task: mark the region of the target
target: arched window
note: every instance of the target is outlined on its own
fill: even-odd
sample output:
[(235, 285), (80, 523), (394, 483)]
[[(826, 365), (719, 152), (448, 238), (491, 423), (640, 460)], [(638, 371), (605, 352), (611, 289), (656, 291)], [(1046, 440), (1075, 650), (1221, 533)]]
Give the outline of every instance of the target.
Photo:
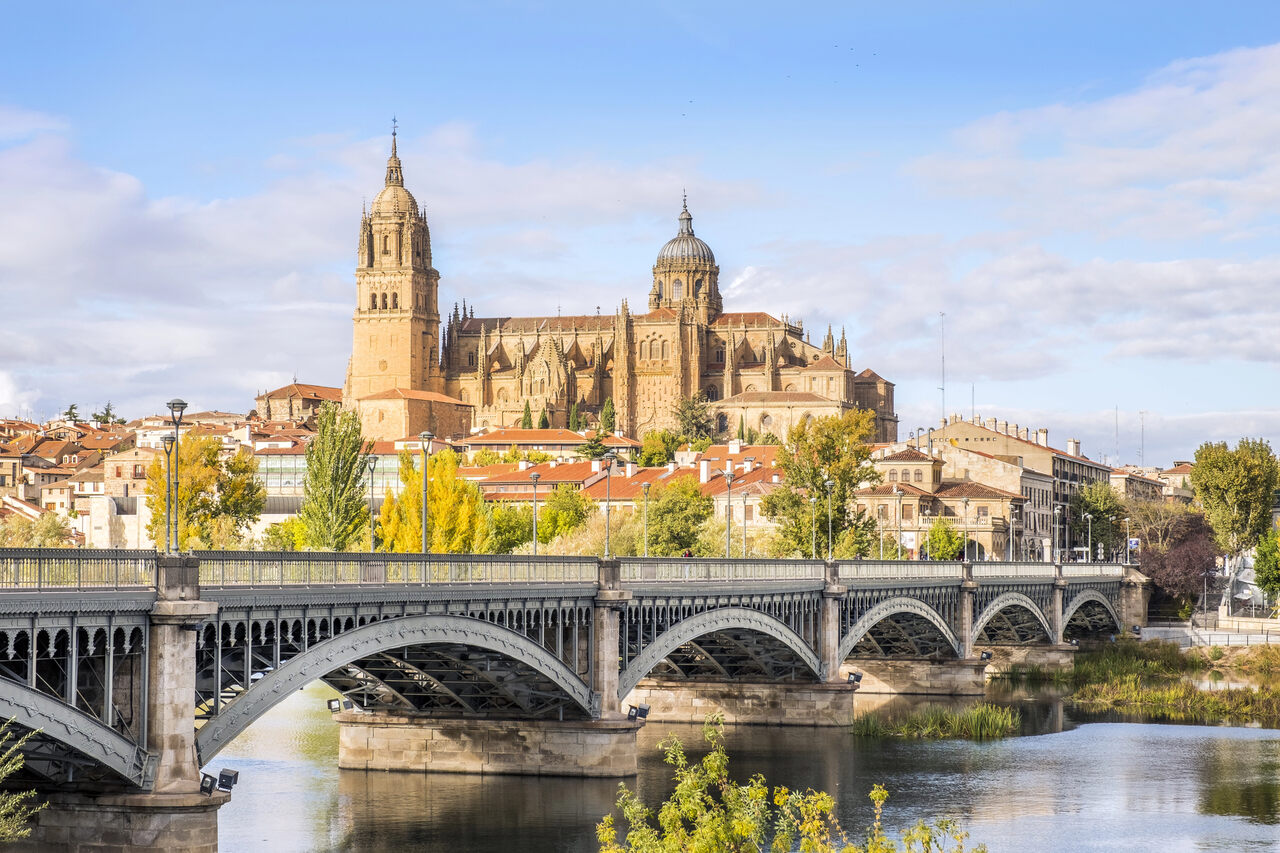
[(693, 294), (695, 297), (700, 295), (702, 292), (703, 279), (700, 278), (696, 280), (693, 289)]
[(723, 433), (728, 429), (728, 422), (727, 415), (723, 413), (716, 414), (717, 431)]
[(672, 296), (673, 300), (681, 300), (683, 297), (683, 285), (681, 279), (676, 278), (672, 284)]
[(388, 309), (388, 297), (385, 292), (381, 294), (381, 305), (382, 309)]
[(902, 469), (902, 482), (910, 482), (910, 469)]
[(464, 403), (469, 403), (470, 399), (469, 391), (462, 389), (459, 395), (459, 399)]
[(377, 293), (370, 293), (370, 309), (377, 309)]
[(923, 473), (922, 469), (916, 469), (914, 473), (914, 481), (917, 483), (923, 483)]
[(384, 235), (383, 246), (383, 254), (390, 254), (389, 241), (389, 235)]
[(468, 367), (474, 367), (476, 363), (476, 353), (468, 353)]
[(710, 385), (706, 388), (705, 395), (707, 401), (713, 402), (719, 400), (719, 388), (715, 385)]
[(897, 482), (898, 478), (896, 470), (890, 470), (888, 478), (890, 482)]
[(391, 309), (398, 309), (398, 292), (393, 292), (391, 295)]
[(657, 282), (655, 287), (657, 299), (661, 300), (663, 296), (663, 288), (661, 282)]
[(669, 357), (669, 346), (667, 341), (663, 340), (661, 343), (661, 358), (666, 361)]
[(717, 362), (722, 364), (725, 363), (725, 352), (724, 348), (720, 348), (716, 350), (715, 357)]
[(763, 413), (760, 417), (759, 421), (761, 429), (768, 430), (772, 424), (772, 417), (767, 413)]

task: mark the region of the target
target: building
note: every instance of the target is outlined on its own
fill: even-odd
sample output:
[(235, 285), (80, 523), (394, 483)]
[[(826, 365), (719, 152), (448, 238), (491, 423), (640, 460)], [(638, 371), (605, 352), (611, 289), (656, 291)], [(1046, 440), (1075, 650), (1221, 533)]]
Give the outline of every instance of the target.
[(783, 435), (788, 426), (802, 419), (863, 407), (875, 411), (878, 440), (896, 440), (893, 385), (871, 371), (854, 372), (843, 332), (838, 343), (829, 328), (820, 346), (810, 343), (801, 324), (760, 312), (724, 312), (718, 284), (719, 267), (710, 246), (695, 235), (687, 204), (679, 214), (677, 234), (657, 252), (646, 313), (632, 314), (625, 299), (615, 314), (521, 317), (476, 317), (474, 307), (453, 308), (442, 331), (438, 305), (439, 274), (432, 266), (430, 234), (425, 214), (406, 187), (393, 136), (384, 185), (360, 221), (352, 354), (343, 391), (344, 405), (377, 408), (376, 418), (363, 417), (367, 434), (382, 440), (427, 429), (439, 435), (453, 434), (463, 404), (474, 428), (500, 428), (518, 424), (527, 403), (536, 417), (545, 412), (552, 427), (567, 427), (572, 406), (587, 420), (596, 420), (607, 399), (613, 399), (619, 430), (632, 437), (674, 425), (673, 409), (679, 400), (701, 394), (715, 405), (722, 429), (731, 429), (741, 418), (751, 429)]
[[(579, 451), (595, 433), (591, 431), (576, 432), (566, 429), (499, 429), (473, 435), (458, 442), (459, 449), (468, 454), (486, 450), (502, 454), (514, 448), (518, 453), (545, 453), (558, 460), (575, 460), (579, 458)], [(605, 447), (618, 453), (628, 455), (639, 450), (641, 443), (624, 436), (608, 435), (601, 438)]]
[(1146, 476), (1140, 471), (1126, 467), (1115, 469), (1111, 472), (1110, 479), (1111, 486), (1124, 501), (1153, 502), (1160, 502), (1164, 500), (1165, 487), (1162, 481), (1154, 477)]
[(342, 389), (333, 387), (300, 383), (296, 381), (280, 388), (259, 394), (255, 400), (255, 411), (257, 418), (266, 421), (287, 421), (292, 422), (307, 421), (316, 415), (324, 402), (340, 403), (342, 399)]

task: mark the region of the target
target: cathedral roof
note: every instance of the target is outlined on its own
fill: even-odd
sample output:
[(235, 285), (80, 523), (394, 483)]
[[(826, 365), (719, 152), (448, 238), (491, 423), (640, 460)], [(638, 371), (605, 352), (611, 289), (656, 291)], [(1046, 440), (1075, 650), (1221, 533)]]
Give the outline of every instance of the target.
[(461, 330), (465, 333), (478, 333), (483, 329), (491, 332), (497, 330), (518, 334), (527, 334), (537, 331), (548, 332), (571, 331), (600, 331), (613, 330), (614, 315), (577, 315), (573, 316), (530, 317), (471, 317), (461, 322)]
[(772, 403), (776, 404), (799, 403), (810, 403), (831, 404), (839, 402), (810, 392), (780, 391), (745, 391), (722, 400), (720, 405), (758, 403)]
[(764, 312), (730, 312), (721, 314), (712, 324), (718, 327), (733, 326), (745, 326), (749, 327), (764, 326), (769, 327), (774, 326), (779, 327), (783, 325), (781, 321)]
[(394, 215), (404, 213), (415, 213), (419, 210), (416, 201), (411, 193), (405, 188), (400, 160), (397, 155), (395, 134), (393, 131), (391, 153), (388, 160), (385, 186), (375, 197), (370, 211), (371, 215)]
[(843, 370), (844, 366), (840, 364), (828, 354), (824, 354), (817, 360), (807, 365), (807, 369), (828, 370)]
[(705, 242), (695, 236), (692, 226), (692, 217), (688, 210), (686, 202), (679, 217), (679, 233), (664, 245), (657, 256), (657, 262), (677, 260), (695, 260), (715, 264), (714, 253)]

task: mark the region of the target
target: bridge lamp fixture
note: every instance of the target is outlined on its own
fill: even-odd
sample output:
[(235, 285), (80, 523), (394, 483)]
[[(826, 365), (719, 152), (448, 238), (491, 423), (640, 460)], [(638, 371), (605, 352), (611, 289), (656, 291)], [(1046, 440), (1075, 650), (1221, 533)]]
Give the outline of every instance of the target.
[(644, 546), (644, 556), (649, 557), (648, 551), (649, 547), (648, 538), (648, 502), (651, 485), (650, 481), (642, 484), (643, 500), (643, 524)]
[(430, 552), (428, 529), (429, 514), (428, 509), (428, 486), (430, 451), (430, 443), (435, 437), (431, 431), (423, 431), (420, 435), (423, 464), (422, 486), (421, 553), (425, 555)]
[(612, 468), (617, 455), (616, 450), (609, 450), (602, 457), (602, 467), (606, 475), (606, 497), (605, 520), (606, 531), (604, 555), (606, 559), (610, 557), (610, 538), (611, 528), (610, 521)]
[(538, 482), (541, 476), (539, 472), (533, 471), (529, 476), (532, 483), (533, 489), (533, 556), (537, 556), (538, 535), (537, 530), (537, 488)]
[(828, 535), (827, 562), (831, 562), (832, 558), (832, 492), (835, 485), (834, 480), (828, 479), (823, 482), (827, 493), (828, 503)]
[(229, 792), (238, 782), (238, 771), (232, 769), (224, 768), (219, 773), (217, 782), (219, 790)]
[(811, 532), (812, 536), (811, 549), (811, 559), (816, 560), (816, 505), (817, 499), (816, 495), (810, 495), (809, 500), (811, 504)]
[(990, 651), (984, 651), (980, 653), (979, 658), (982, 661), (990, 661), (993, 657), (993, 653)]
[(172, 528), (172, 514), (171, 509), (174, 496), (171, 486), (172, 478), (172, 454), (177, 441), (173, 435), (165, 434), (162, 439), (162, 443), (165, 455), (166, 467), (166, 496), (165, 519), (166, 523), (165, 534), (166, 539), (165, 546), (166, 552), (171, 552), (171, 539), (170, 532)]
[(1086, 562), (1090, 562), (1093, 560), (1092, 539), (1092, 514), (1086, 512), (1083, 516), (1087, 523), (1088, 527), (1087, 545)]
[(847, 679), (848, 683), (856, 686), (859, 685), (863, 677), (863, 673), (859, 671), (853, 671), (848, 674)]
[(725, 556), (727, 560), (731, 555), (732, 502), (732, 483), (734, 479), (734, 472), (731, 462), (727, 461), (723, 475), (726, 482), (726, 503), (725, 507), (726, 529), (726, 549)]
[[(178, 474), (178, 455), (175, 451), (171, 468), (172, 486), (168, 490), (173, 496), (172, 545), (169, 549), (171, 553), (178, 548), (178, 520), (179, 510), (177, 498)], [(170, 420), (174, 429), (173, 436), (176, 447), (180, 437), (180, 428), (185, 410), (189, 405), (181, 398), (173, 398), (166, 405), (170, 412)], [(167, 527), (165, 540), (169, 541), (169, 531)]]
[(334, 698), (327, 700), (327, 704), (328, 710), (332, 713), (338, 713), (341, 709), (341, 699)]
[(627, 716), (629, 721), (634, 721), (646, 719), (650, 711), (650, 706), (646, 704), (642, 704), (638, 706), (630, 705)]
[(1141, 626), (1134, 624), (1131, 629), (1132, 634), (1136, 637), (1141, 636)]
[(209, 774), (202, 774), (199, 789), (200, 793), (206, 796), (211, 796), (213, 792), (217, 789), (217, 778)]
[(370, 552), (374, 552), (374, 526), (375, 522), (374, 513), (374, 475), (377, 465), (377, 456), (369, 455), (366, 459), (367, 470), (369, 477), (369, 492), (370, 520), (369, 524), (370, 538)]

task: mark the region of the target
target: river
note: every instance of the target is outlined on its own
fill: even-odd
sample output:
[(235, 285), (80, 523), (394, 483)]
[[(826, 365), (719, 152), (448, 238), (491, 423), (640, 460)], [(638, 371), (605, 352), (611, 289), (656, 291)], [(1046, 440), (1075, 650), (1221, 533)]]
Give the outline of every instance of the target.
[[(986, 843), (992, 853), (1104, 851), (1280, 851), (1280, 730), (1114, 721), (1099, 715), (1084, 715), (1043, 696), (1023, 699), (1024, 735), (993, 742), (868, 742), (831, 729), (736, 727), (725, 734), (734, 775), (762, 772), (771, 785), (828, 790), (837, 798), (839, 820), (854, 839), (872, 818), (867, 792), (877, 781), (890, 789), (885, 825), (903, 828), (919, 819), (951, 815), (971, 831), (971, 843)], [(615, 801), (618, 780), (602, 780), (338, 771), (337, 732), (324, 703), (334, 693), (317, 682), (278, 705), (220, 753), (210, 768), (232, 767), (240, 771), (239, 784), (219, 817), (220, 851), (248, 851), (447, 851), (451, 853), (597, 851), (593, 826)], [(626, 781), (654, 806), (670, 791), (670, 773), (655, 745), (668, 732), (675, 731), (687, 745), (700, 744), (699, 727), (649, 722), (640, 734), (640, 775)]]

